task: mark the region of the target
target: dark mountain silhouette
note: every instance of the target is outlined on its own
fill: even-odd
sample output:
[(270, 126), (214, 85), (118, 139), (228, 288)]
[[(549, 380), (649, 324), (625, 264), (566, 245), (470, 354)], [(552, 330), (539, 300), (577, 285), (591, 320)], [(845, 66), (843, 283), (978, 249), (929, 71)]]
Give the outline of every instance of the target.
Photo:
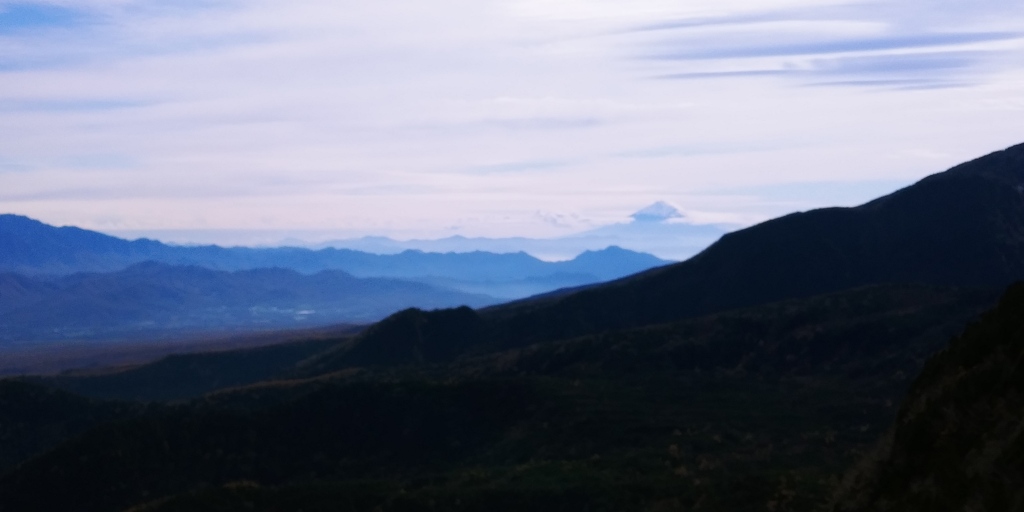
[(340, 338), (300, 338), (261, 347), (170, 355), (150, 363), (123, 368), (97, 369), (64, 373), (48, 377), (30, 377), (23, 380), (41, 383), (93, 398), (141, 401), (168, 401), (195, 398), (210, 392), (280, 378), (291, 371), (296, 365), (322, 353), (338, 344)]
[[(516, 511), (823, 510), (845, 469), (866, 454), (889, 426), (912, 375), (928, 356), (1023, 272), (1024, 146), (1017, 146), (962, 165), (865, 205), (792, 214), (727, 236), (691, 260), (608, 283), (483, 309), (403, 310), (356, 335), (325, 342), (314, 355), (280, 352), (295, 363), (278, 367), (260, 356), (259, 372), (235, 372), (229, 386), (186, 402), (153, 407), (75, 434), (0, 476), (0, 510), (160, 511), (247, 510)], [(1019, 341), (1020, 316), (1018, 290), (1004, 299), (1004, 309), (965, 334), (923, 372), (903, 409), (880, 473), (872, 463), (849, 487), (866, 507), (900, 498), (901, 483), (917, 487), (902, 504), (931, 506), (938, 496), (953, 504), (1013, 510), (1020, 482), (1018, 353), (998, 340)], [(210, 392), (209, 367), (224, 373), (253, 354), (226, 353), (218, 359), (168, 360), (122, 373), (35, 381), (90, 393), (159, 375), (172, 382), (196, 376), (206, 383), (164, 398)], [(9, 288), (29, 297), (35, 288), (10, 280)]]
[[(482, 310), (459, 336), (477, 338), (475, 343), (459, 341), (466, 353), (492, 351), (609, 330), (620, 330), (673, 321), (780, 300), (810, 296), (879, 283), (1000, 288), (1024, 275), (1024, 145), (1018, 145), (926, 178), (911, 186), (855, 208), (831, 208), (792, 214), (723, 236), (721, 240), (688, 261), (654, 269), (610, 283), (586, 287), (574, 293), (562, 293), (522, 300)], [(377, 342), (367, 337), (356, 340), (356, 344)], [(424, 312), (427, 317), (445, 312)], [(451, 359), (461, 354), (451, 351)]]
[(421, 283), (379, 278), (360, 279), (340, 271), (325, 271), (309, 276), (285, 269), (259, 269), (233, 272), (217, 271), (194, 266), (175, 266), (151, 262), (138, 264), (118, 272), (75, 274), (59, 278), (33, 280), (29, 278), (7, 275), (0, 278), (0, 340), (35, 340), (100, 337), (121, 333), (172, 330), (222, 330), (236, 328), (260, 328), (372, 321), (413, 305), (429, 308), (487, 304), (495, 300), (488, 297), (435, 288)]
[(481, 312), (502, 324), (498, 336), (512, 344), (563, 338), (606, 329), (620, 329), (664, 322), (789, 298), (804, 297), (871, 284), (902, 283), (1001, 288), (1024, 276), (1024, 143), (960, 165), (884, 197), (854, 208), (829, 208), (791, 214), (727, 235), (692, 259), (553, 299), (520, 301)]
[(176, 265), (189, 265), (227, 271), (248, 270), (260, 268), (286, 268), (309, 274), (327, 270), (341, 270), (358, 277), (382, 277), (421, 281), (451, 289), (506, 298), (519, 298), (560, 288), (610, 280), (669, 263), (650, 255), (612, 247), (599, 251), (586, 251), (573, 260), (547, 263), (523, 252), (500, 254), (484, 252), (450, 253), (425, 253), (413, 249), (397, 254), (380, 255), (346, 249), (262, 248), (203, 246), (173, 246), (150, 240), (129, 241), (73, 227), (56, 228), (20, 215), (0, 215), (0, 246), (5, 248), (0, 257), (0, 270), (24, 274), (67, 274), (79, 272), (105, 272), (118, 271), (137, 263), (153, 261)]
[(1024, 410), (1024, 302), (1024, 283), (1018, 283), (1008, 290), (997, 308), (950, 342), (947, 348), (930, 360), (914, 383), (900, 408), (895, 424), (879, 447), (851, 473), (834, 506), (835, 511), (1008, 511), (1024, 509), (1024, 433), (1021, 429), (1021, 415)]
[(478, 315), (467, 306), (456, 309), (439, 310), (427, 313), (417, 309), (409, 309), (398, 313), (370, 327), (350, 349), (345, 351), (346, 366), (394, 365), (449, 361), (469, 349), (479, 341), (483, 326)]
[[(0, 478), (0, 507), (13, 511), (73, 508), (84, 511), (120, 510), (149, 501), (150, 510), (331, 510), (340, 506), (397, 511), (437, 508), (477, 511), (568, 510), (646, 511), (664, 509), (761, 510), (770, 501), (787, 504), (778, 510), (814, 510), (830, 492), (829, 480), (868, 448), (891, 419), (891, 403), (898, 400), (918, 362), (958, 325), (989, 303), (992, 294), (922, 286), (879, 286), (769, 305), (641, 330), (602, 334), (460, 360), (450, 365), (430, 364), (432, 351), (475, 314), (467, 309), (448, 310), (439, 322), (414, 310), (403, 311), (365, 334), (399, 367), (359, 368), (296, 380), (279, 378), (206, 395), (191, 402), (148, 410), (75, 436)], [(100, 391), (147, 381), (146, 373), (176, 382), (202, 376), (211, 366), (233, 376), (231, 359), (242, 365), (258, 354), (248, 351), (168, 360), (127, 372), (78, 380), (79, 391)], [(327, 354), (378, 360), (383, 354), (353, 352), (337, 354), (329, 347)], [(197, 367), (194, 373), (165, 373), (171, 367)], [(73, 377), (38, 381), (74, 385)], [(312, 361), (301, 361), (292, 367), (309, 371)], [(415, 362), (400, 358), (403, 354), (421, 354)]]
[(84, 398), (75, 394), (25, 382), (0, 380), (0, 447), (0, 473), (7, 471), (19, 463), (43, 452), (62, 441), (86, 431), (100, 424), (137, 415), (143, 408), (137, 404), (109, 402), (101, 402)]
[[(471, 375), (553, 375), (583, 377), (673, 374), (689, 371), (722, 371), (792, 377), (827, 375), (869, 381), (876, 378), (884, 388), (893, 386), (891, 380), (906, 381), (919, 372), (923, 361), (942, 347), (970, 321), (996, 301), (996, 291), (915, 285), (876, 285), (809, 298), (793, 299), (664, 324), (597, 333), (459, 360), (452, 366)], [(372, 331), (361, 335), (370, 339)]]
[(575, 377), (672, 374), (697, 369), (704, 371), (736, 371), (777, 376), (824, 375), (907, 381), (920, 370), (921, 363), (945, 344), (964, 325), (996, 301), (997, 291), (909, 285), (878, 285), (804, 299), (796, 299), (665, 324), (588, 335), (495, 352), (480, 351), (479, 343), (485, 325), (482, 317), (468, 307), (427, 312), (413, 308), (396, 313), (359, 334), (224, 352), (176, 355), (136, 367), (92, 374), (46, 377), (39, 381), (95, 398), (158, 400), (193, 398), (223, 388), (250, 384), (263, 380), (317, 377), (346, 369), (433, 366), (448, 375), (513, 377), (525, 375)]

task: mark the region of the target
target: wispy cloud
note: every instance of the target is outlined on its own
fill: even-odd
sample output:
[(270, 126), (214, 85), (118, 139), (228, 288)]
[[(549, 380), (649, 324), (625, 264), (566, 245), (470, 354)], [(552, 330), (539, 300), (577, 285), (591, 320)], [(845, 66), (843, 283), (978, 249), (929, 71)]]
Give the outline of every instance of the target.
[(725, 59), (763, 57), (783, 57), (806, 56), (814, 57), (838, 54), (861, 54), (869, 52), (884, 52), (947, 48), (953, 51), (965, 46), (980, 43), (1007, 41), (1023, 38), (1024, 34), (996, 32), (998, 33), (965, 33), (925, 34), (906, 36), (871, 37), (809, 41), (792, 44), (775, 45), (763, 42), (754, 46), (715, 47), (695, 49), (680, 49), (653, 57), (658, 59), (671, 60), (704, 59)]
[(470, 173), (481, 173), (485, 174), (496, 173), (511, 173), (527, 171), (538, 171), (554, 169), (570, 166), (570, 162), (560, 161), (552, 161), (536, 160), (534, 161), (528, 161), (510, 162), (476, 166), (469, 169)]
[[(307, 228), (386, 229), (413, 225), (423, 237), (457, 223), (480, 234), (549, 233), (567, 225), (540, 221), (536, 211), (573, 211), (595, 221), (620, 219), (654, 200), (672, 200), (703, 213), (693, 218), (763, 218), (779, 209), (741, 194), (698, 196), (738, 182), (754, 186), (799, 182), (910, 179), (1024, 138), (1018, 114), (1023, 95), (1024, 7), (1018, 1), (996, 0), (980, 5), (949, 0), (890, 2), (803, 0), (635, 0), (462, 0), (358, 2), (354, 0), (21, 0), (0, 3), (0, 193), (4, 208), (60, 223), (89, 224), (93, 218), (135, 219), (135, 227), (187, 228), (200, 219), (209, 227), (259, 227), (266, 223)], [(832, 188), (811, 194), (822, 205), (841, 198)], [(942, 149), (943, 159), (919, 157)]]
[[(659, 74), (657, 78), (696, 80), (763, 76), (786, 77), (817, 85), (867, 86), (916, 84), (922, 86), (956, 86), (982, 82), (986, 74), (1011, 66), (1024, 43), (1024, 25), (991, 30), (991, 26), (970, 22), (970, 16), (956, 24), (908, 24), (900, 12), (872, 11), (873, 2), (860, 10), (828, 8), (791, 12), (773, 11), (741, 15), (675, 21), (637, 27), (630, 32), (646, 35), (637, 58), (663, 62), (670, 71)], [(1019, 8), (1006, 8), (1019, 12)]]

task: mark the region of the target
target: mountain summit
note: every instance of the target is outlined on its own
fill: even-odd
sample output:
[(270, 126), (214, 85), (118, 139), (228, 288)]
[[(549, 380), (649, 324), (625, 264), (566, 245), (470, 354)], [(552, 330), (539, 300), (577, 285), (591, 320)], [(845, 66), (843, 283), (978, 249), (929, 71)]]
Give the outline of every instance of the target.
[(466, 337), (479, 336), (474, 343), (461, 343), (468, 353), (527, 346), (536, 343), (673, 322), (791, 299), (802, 299), (875, 285), (950, 287), (996, 290), (1024, 277), (1024, 194), (1018, 188), (1024, 181), (1024, 143), (928, 177), (911, 186), (854, 208), (828, 208), (792, 214), (726, 235), (702, 253), (686, 261), (649, 270), (619, 280), (567, 292), (546, 295), (480, 310), (482, 330), (476, 321), (467, 323), (460, 332)]
[(625, 328), (664, 322), (785, 299), (805, 297), (868, 285), (889, 283), (1001, 288), (1024, 276), (1024, 143), (977, 159), (923, 179), (910, 186), (857, 207), (836, 207), (794, 213), (728, 234), (696, 256), (684, 262), (647, 271), (637, 275), (522, 309), (518, 325), (552, 326), (552, 332), (522, 330), (514, 335), (520, 342), (570, 336), (587, 331)]
[(635, 222), (663, 222), (675, 218), (683, 218), (684, 216), (677, 208), (663, 201), (658, 201), (632, 214), (631, 217)]
[[(910, 374), (952, 334), (994, 300), (994, 289), (1024, 276), (1024, 144), (977, 159), (861, 206), (795, 213), (729, 235), (688, 261), (612, 282), (484, 309), (405, 310), (315, 353), (307, 345), (179, 357), (119, 372), (91, 372), (36, 381), (103, 395), (133, 393), (159, 380), (158, 400), (203, 397), (171, 405), (149, 404), (117, 421), (91, 420), (77, 427), (46, 405), (70, 402), (66, 409), (89, 406), (38, 386), (0, 386), (0, 423), (4, 445), (29, 447), (0, 459), (0, 511), (229, 510), (458, 510), (468, 512), (591, 510), (821, 510), (835, 475), (881, 435)], [(879, 467), (862, 472), (842, 510), (964, 510), (1021, 510), (1020, 370), (1023, 296), (1019, 287), (989, 316), (928, 365), (903, 408)], [(5, 285), (25, 298), (33, 291), (12, 278)], [(618, 249), (579, 257), (600, 261)], [(148, 264), (135, 272), (157, 272), (161, 266)]]

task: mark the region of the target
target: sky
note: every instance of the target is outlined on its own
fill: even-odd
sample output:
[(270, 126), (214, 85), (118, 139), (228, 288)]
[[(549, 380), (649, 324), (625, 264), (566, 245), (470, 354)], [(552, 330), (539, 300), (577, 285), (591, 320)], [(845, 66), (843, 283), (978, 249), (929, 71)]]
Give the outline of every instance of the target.
[(824, 206), (857, 204), (986, 153), (1024, 141), (1024, 3), (1017, 0), (689, 0), (374, 0), (66, 0), (0, 2), (0, 211), (115, 233), (239, 230), (428, 238), (450, 236), (559, 236), (629, 219), (629, 215), (658, 200), (679, 208), (686, 222), (749, 225), (784, 213)]

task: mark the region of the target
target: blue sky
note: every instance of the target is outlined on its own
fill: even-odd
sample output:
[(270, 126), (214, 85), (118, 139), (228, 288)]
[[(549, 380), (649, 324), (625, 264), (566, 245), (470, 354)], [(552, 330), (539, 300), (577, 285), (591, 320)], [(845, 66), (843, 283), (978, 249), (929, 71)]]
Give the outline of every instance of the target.
[(340, 236), (382, 234), (400, 237), (483, 236), (555, 236), (627, 219), (631, 213), (659, 199), (675, 204), (692, 222), (748, 224), (800, 209), (856, 204), (961, 162), (1024, 140), (1024, 2), (1015, 1), (649, 0), (382, 0), (368, 3), (343, 0), (180, 0), (0, 1), (0, 209), (52, 222), (110, 231), (223, 229), (320, 231)]

